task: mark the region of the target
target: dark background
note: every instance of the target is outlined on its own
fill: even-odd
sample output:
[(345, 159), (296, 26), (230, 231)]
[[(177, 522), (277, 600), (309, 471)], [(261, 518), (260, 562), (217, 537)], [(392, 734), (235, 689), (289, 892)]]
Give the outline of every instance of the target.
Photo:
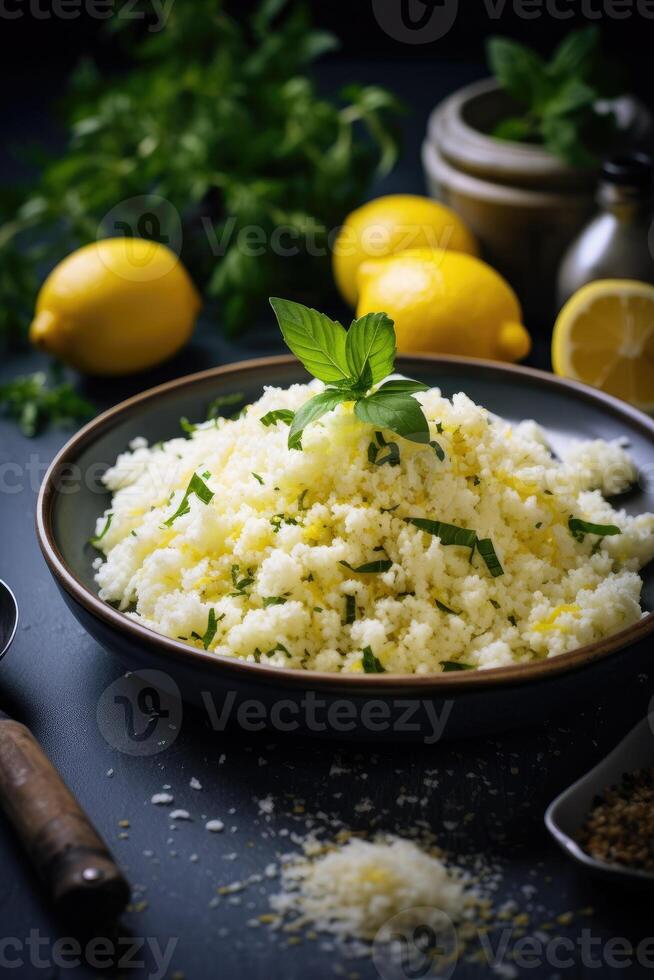
[[(460, 10), (453, 26), (444, 37), (431, 43), (406, 45), (388, 36), (375, 19), (371, 0), (338, 0), (309, 4), (316, 25), (334, 32), (342, 43), (339, 51), (325, 57), (323, 64), (372, 62), (377, 83), (386, 84), (386, 68), (391, 62), (409, 74), (417, 61), (437, 73), (450, 63), (474, 77), (484, 76), (484, 45), (488, 36), (499, 33), (518, 39), (546, 54), (572, 29), (597, 23), (602, 32), (604, 49), (624, 66), (628, 88), (652, 104), (652, 48), (654, 44), (654, 4), (649, 0), (542, 0), (542, 4), (523, 8), (519, 0), (458, 0)], [(7, 150), (26, 139), (33, 142), (43, 137), (52, 144), (60, 135), (48, 112), (64, 92), (67, 75), (81, 58), (92, 58), (109, 73), (119, 71), (129, 62), (116, 38), (107, 28), (107, 23), (84, 14), (84, 0), (70, 10), (70, 20), (53, 16), (52, 0), (2, 0), (0, 7), (0, 79), (4, 93), (0, 115), (3, 137), (0, 175), (20, 176), (21, 168), (14, 163), (8, 171)], [(255, 4), (249, 1), (222, 5), (244, 19)], [(148, 0), (137, 0), (138, 8), (147, 16), (151, 8)], [(649, 6), (649, 18), (639, 13), (640, 5)], [(432, 3), (455, 4), (457, 0), (428, 0)], [(413, 0), (417, 10), (422, 8), (421, 0)], [(385, 0), (398, 5), (403, 0)], [(428, 76), (421, 74), (418, 85)], [(6, 20), (5, 10), (13, 16)]]

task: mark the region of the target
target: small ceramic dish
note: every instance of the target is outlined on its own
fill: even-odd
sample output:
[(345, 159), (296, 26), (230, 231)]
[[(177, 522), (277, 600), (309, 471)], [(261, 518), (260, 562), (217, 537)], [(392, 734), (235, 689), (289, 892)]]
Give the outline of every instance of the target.
[(602, 861), (591, 856), (578, 844), (578, 836), (596, 797), (602, 795), (607, 788), (620, 783), (623, 775), (638, 769), (654, 767), (654, 714), (651, 713), (634, 727), (625, 738), (597, 765), (559, 795), (549, 806), (545, 814), (545, 823), (550, 833), (562, 849), (576, 862), (590, 871), (607, 879), (633, 886), (654, 888), (654, 873)]

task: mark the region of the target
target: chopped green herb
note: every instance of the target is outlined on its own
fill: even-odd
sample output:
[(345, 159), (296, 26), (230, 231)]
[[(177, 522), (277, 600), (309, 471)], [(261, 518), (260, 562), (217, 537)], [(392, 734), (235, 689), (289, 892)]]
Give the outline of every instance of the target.
[(245, 396), (243, 392), (235, 392), (216, 397), (210, 404), (207, 411), (207, 420), (215, 419), (220, 417), (220, 409), (224, 407), (232, 406), (244, 400)]
[(262, 477), (257, 473), (253, 471), (251, 475), (262, 485), (264, 485), (264, 481)]
[(314, 612), (316, 612), (320, 613), (324, 611), (322, 607), (318, 606), (314, 606), (313, 609)]
[(380, 510), (381, 513), (389, 513), (393, 512), (398, 509), (400, 505), (398, 504), (397, 504), (387, 508), (381, 507)]
[(351, 566), (347, 561), (343, 560), (339, 561), (339, 563), (354, 573), (364, 574), (371, 573), (380, 573), (388, 571), (392, 566), (393, 562), (389, 559), (382, 559), (369, 562), (356, 567)]
[(508, 620), (512, 626), (516, 627), (517, 625), (517, 621), (515, 616), (513, 615), (508, 615)]
[(498, 577), (504, 574), (502, 566), (495, 552), (494, 547), (490, 538), (477, 539), (477, 549), (484, 561), (490, 573), (494, 577)]
[(287, 598), (280, 596), (271, 596), (263, 598), (263, 608), (267, 608), (270, 606), (285, 604), (287, 602)]
[[(368, 449), (368, 459), (372, 464), (380, 466), (386, 464), (392, 466), (396, 466), (400, 464), (400, 453), (398, 444), (395, 441), (387, 442), (380, 431), (375, 432), (377, 444), (370, 442)], [(387, 455), (379, 457), (380, 447), (388, 449)]]
[(441, 462), (445, 460), (445, 453), (439, 443), (435, 440), (431, 440), (429, 444), (434, 450), (437, 457)]
[(444, 430), (443, 427), (442, 423), (439, 421), (435, 423), (435, 427), (438, 433), (442, 434)]
[[(212, 500), (214, 494), (204, 482), (202, 478), (194, 473), (190, 480), (187, 488), (180, 504), (176, 512), (163, 523), (170, 528), (176, 519), (190, 512), (189, 498), (193, 494), (206, 505)], [(210, 475), (207, 470), (203, 475), (205, 478)]]
[(474, 548), (477, 538), (476, 532), (473, 530), (459, 527), (448, 523), (420, 518), (410, 518), (404, 518), (405, 522), (411, 524), (428, 533), (439, 538), (443, 545), (455, 545), (470, 548)]
[(107, 516), (105, 524), (100, 534), (90, 539), (90, 543), (94, 546), (102, 540), (108, 532), (112, 522), (113, 516), (113, 512), (109, 512)]
[(240, 567), (237, 563), (231, 566), (231, 575), (232, 581), (235, 591), (230, 594), (232, 596), (246, 595), (245, 590), (254, 583), (254, 579), (252, 570), (248, 569), (247, 576), (240, 578)]
[(272, 410), (265, 414), (260, 420), (265, 427), (268, 427), (278, 422), (282, 422), (289, 426), (290, 426), (294, 419), (295, 414), (293, 411), (286, 409), (282, 409), (278, 410)]
[(570, 517), (568, 524), (570, 532), (577, 541), (582, 542), (586, 534), (593, 534), (603, 536), (611, 536), (621, 534), (621, 529), (614, 525), (604, 525), (592, 523), (575, 517)]
[(491, 598), (490, 597), (489, 601), (492, 606), (496, 609), (500, 609), (500, 604), (495, 599)]
[(189, 422), (188, 418), (182, 416), (179, 421), (180, 426), (184, 432), (190, 435), (197, 429), (197, 425)]
[(370, 646), (366, 646), (362, 652), (362, 665), (365, 673), (383, 673), (385, 670), (378, 658), (374, 655)]
[(308, 492), (308, 488), (305, 488), (301, 493), (298, 498), (297, 507), (298, 505), (298, 510), (308, 510), (304, 503), (305, 498)]
[(473, 485), (476, 486), (480, 485), (481, 482), (479, 477), (475, 474), (472, 478), (473, 481)]
[(352, 595), (346, 595), (345, 598), (346, 602), (345, 625), (350, 625), (356, 621), (356, 597)]
[(435, 603), (438, 609), (445, 613), (455, 615), (459, 615), (461, 614), (452, 609), (442, 602), (436, 598)]
[(137, 533), (136, 530), (131, 530), (130, 534), (135, 537), (137, 537)]
[(205, 633), (201, 638), (204, 649), (207, 650), (215, 637), (217, 629), (217, 623), (226, 617), (224, 613), (217, 619), (215, 611), (213, 608), (209, 610), (207, 628)]
[(273, 527), (275, 535), (279, 532), (283, 524), (294, 525), (298, 525), (299, 522), (292, 516), (281, 513), (275, 515), (270, 519), (270, 523)]
[(441, 661), (440, 663), (443, 672), (451, 672), (474, 669), (472, 665), (458, 661)]
[(540, 521), (535, 524), (535, 528), (538, 529), (539, 529), (543, 526), (543, 522), (541, 521)]

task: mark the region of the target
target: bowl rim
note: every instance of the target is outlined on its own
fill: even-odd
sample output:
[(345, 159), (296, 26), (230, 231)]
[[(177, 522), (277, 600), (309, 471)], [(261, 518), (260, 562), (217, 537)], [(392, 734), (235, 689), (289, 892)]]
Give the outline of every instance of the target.
[[(459, 692), (528, 684), (580, 669), (592, 662), (600, 661), (654, 632), (654, 611), (617, 633), (552, 658), (484, 670), (419, 675), (387, 674), (382, 675), (348, 674), (303, 670), (259, 664), (197, 649), (141, 625), (102, 600), (81, 582), (66, 562), (57, 545), (53, 527), (53, 515), (59, 494), (54, 477), (62, 467), (75, 462), (81, 452), (91, 446), (97, 437), (109, 430), (144, 404), (155, 401), (169, 393), (212, 380), (227, 380), (268, 368), (297, 366), (300, 372), (304, 370), (298, 360), (290, 355), (276, 355), (238, 361), (174, 379), (134, 395), (101, 413), (75, 433), (56, 454), (42, 480), (36, 504), (36, 530), (38, 542), (49, 569), (58, 585), (87, 612), (107, 626), (127, 635), (135, 641), (171, 659), (248, 682), (256, 681), (322, 690), (345, 690), (363, 695), (373, 693), (412, 692), (451, 695)], [(439, 366), (467, 366), (480, 371), (525, 378), (542, 387), (560, 389), (630, 423), (654, 443), (654, 420), (625, 402), (580, 382), (568, 380), (535, 368), (475, 358), (450, 355), (405, 354), (397, 360), (435, 369)]]

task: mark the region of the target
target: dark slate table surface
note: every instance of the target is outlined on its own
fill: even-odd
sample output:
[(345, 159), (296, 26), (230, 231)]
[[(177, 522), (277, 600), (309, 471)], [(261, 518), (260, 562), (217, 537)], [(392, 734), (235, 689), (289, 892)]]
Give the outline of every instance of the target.
[[(10, 422), (0, 421), (0, 576), (13, 585), (22, 615), (15, 643), (0, 667), (0, 703), (30, 726), (115, 852), (134, 886), (136, 900), (115, 934), (106, 937), (118, 957), (110, 971), (123, 977), (256, 978), (287, 980), (309, 976), (378, 977), (371, 961), (348, 961), (311, 938), (289, 944), (287, 936), (247, 922), (268, 911), (267, 894), (278, 889), (277, 880), (264, 878), (230, 897), (217, 894), (220, 887), (261, 873), (282, 852), (294, 849), (289, 832), (306, 832), (307, 821), (358, 830), (379, 829), (405, 834), (420, 826), (431, 828), (445, 848), (467, 860), (478, 854), (497, 868), (495, 906), (514, 899), (518, 913), (527, 912), (526, 935), (565, 937), (566, 945), (546, 944), (531, 962), (517, 966), (510, 957), (522, 932), (511, 919), (478, 963), (459, 963), (456, 978), (527, 975), (537, 978), (616, 976), (647, 974), (654, 964), (654, 922), (650, 898), (619, 894), (585, 877), (551, 842), (542, 823), (545, 806), (560, 791), (602, 757), (646, 712), (654, 688), (646, 650), (637, 653), (620, 686), (579, 710), (561, 705), (559, 714), (544, 725), (487, 738), (432, 745), (377, 746), (228, 731), (216, 734), (202, 715), (186, 709), (180, 726), (155, 755), (124, 754), (103, 738), (97, 721), (103, 693), (124, 674), (121, 665), (92, 641), (65, 608), (40, 556), (32, 524), (39, 477), (68, 434), (54, 431), (27, 441)], [(54, 919), (10, 828), (0, 821), (0, 973), (16, 977), (91, 977), (101, 975), (105, 948), (66, 946), (72, 928)], [(475, 65), (402, 64), (356, 66), (357, 78), (389, 84), (419, 106), (406, 122), (406, 145), (402, 165), (377, 191), (423, 191), (418, 150), (430, 105), (456, 86), (482, 73)], [(192, 345), (181, 357), (149, 376), (108, 383), (86, 383), (85, 391), (101, 408), (158, 381), (204, 367), (281, 349), (271, 325), (262, 322), (236, 342), (224, 340), (213, 318), (206, 316)], [(0, 379), (40, 367), (43, 360), (28, 352), (1, 363)], [(189, 810), (192, 821), (171, 821), (169, 808), (152, 805), (151, 796), (164, 791), (174, 796), (174, 807)], [(531, 362), (548, 368), (546, 332), (539, 337)], [(326, 86), (350, 72), (342, 65), (324, 70)], [(223, 833), (207, 833), (204, 823), (213, 817), (225, 821)], [(419, 975), (382, 968), (384, 979)]]

